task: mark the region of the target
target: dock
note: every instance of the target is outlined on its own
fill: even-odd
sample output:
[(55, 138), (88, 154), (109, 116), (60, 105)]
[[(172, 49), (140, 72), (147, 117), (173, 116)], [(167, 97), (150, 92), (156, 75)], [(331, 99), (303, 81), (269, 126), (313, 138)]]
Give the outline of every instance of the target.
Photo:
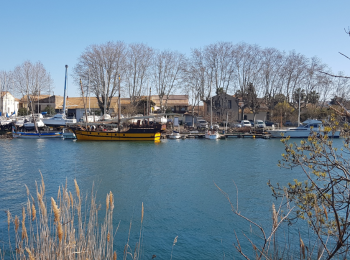
[[(226, 133), (220, 135), (220, 139), (233, 138), (257, 138), (270, 139), (271, 137), (271, 135), (266, 133)], [(192, 138), (205, 138), (205, 134), (203, 133), (183, 133), (185, 134), (181, 134), (181, 139)], [(163, 135), (163, 139), (167, 138), (169, 136), (167, 135)]]

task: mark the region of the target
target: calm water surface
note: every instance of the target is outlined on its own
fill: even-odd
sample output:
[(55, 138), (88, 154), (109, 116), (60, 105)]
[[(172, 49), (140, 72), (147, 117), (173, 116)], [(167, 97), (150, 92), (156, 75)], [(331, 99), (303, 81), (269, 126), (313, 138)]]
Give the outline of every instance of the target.
[[(164, 140), (160, 143), (146, 142), (85, 142), (62, 140), (18, 140), (0, 140), (0, 242), (7, 241), (7, 227), (5, 210), (10, 209), (13, 215), (20, 215), (22, 207), (26, 201), (25, 183), (35, 195), (35, 181), (40, 182), (40, 170), (44, 177), (47, 198), (57, 196), (58, 187), (67, 181), (69, 190), (74, 191), (74, 179), (76, 179), (83, 194), (91, 192), (92, 184), (97, 192), (97, 201), (105, 206), (105, 196), (111, 190), (115, 197), (114, 221), (116, 226), (120, 223), (115, 239), (115, 247), (121, 257), (127, 239), (130, 221), (133, 221), (130, 244), (135, 246), (139, 235), (142, 201), (145, 207), (143, 230), (144, 234), (142, 259), (150, 259), (153, 254), (157, 255), (157, 259), (170, 259), (173, 240), (178, 235), (178, 241), (173, 250), (173, 259), (224, 259), (241, 258), (232, 245), (235, 241), (234, 230), (239, 234), (250, 231), (249, 224), (234, 216), (228, 202), (219, 190), (215, 187), (214, 183), (230, 195), (235, 204), (236, 192), (234, 181), (239, 191), (239, 211), (267, 228), (271, 225), (271, 204), (275, 202), (266, 183), (270, 178), (273, 184), (277, 182), (284, 184), (302, 176), (300, 172), (281, 169), (276, 166), (283, 152), (283, 145), (279, 140), (247, 139), (207, 140), (198, 139), (176, 140)], [(243, 243), (242, 247), (249, 247), (248, 243)]]

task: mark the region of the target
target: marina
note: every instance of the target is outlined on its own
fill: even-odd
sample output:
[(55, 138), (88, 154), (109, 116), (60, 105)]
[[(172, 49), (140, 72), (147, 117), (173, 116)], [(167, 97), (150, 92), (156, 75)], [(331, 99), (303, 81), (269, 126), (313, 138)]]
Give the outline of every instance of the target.
[[(138, 243), (142, 202), (144, 206), (144, 217), (142, 245), (144, 260), (155, 254), (160, 259), (168, 259), (174, 238), (178, 235), (178, 242), (173, 250), (173, 259), (212, 259), (237, 257), (236, 249), (232, 245), (235, 241), (234, 230), (242, 240), (242, 248), (250, 247), (249, 241), (244, 240), (243, 232), (250, 232), (249, 225), (232, 214), (229, 203), (217, 188), (215, 184), (229, 194), (232, 200), (236, 199), (235, 183), (238, 187), (240, 211), (269, 229), (271, 224), (271, 204), (275, 201), (271, 195), (271, 190), (266, 184), (268, 180), (275, 183), (285, 184), (290, 181), (301, 178), (302, 172), (285, 170), (277, 167), (277, 162), (281, 157), (283, 146), (279, 139), (266, 140), (258, 138), (231, 138), (215, 141), (193, 138), (182, 140), (171, 140), (163, 139), (159, 142), (132, 142), (62, 141), (58, 139), (15, 139), (11, 140), (5, 139), (0, 140), (0, 154), (2, 161), (0, 168), (0, 195), (1, 199), (0, 210), (2, 219), (6, 219), (5, 210), (10, 209), (13, 214), (20, 215), (27, 200), (25, 184), (32, 195), (36, 193), (35, 181), (40, 182), (42, 172), (46, 188), (46, 196), (56, 198), (58, 187), (67, 185), (70, 191), (74, 192), (74, 178), (78, 183), (83, 197), (91, 193), (96, 194), (97, 203), (102, 205), (101, 211), (105, 211), (106, 192), (112, 191), (115, 197), (114, 226), (120, 226), (114, 237), (115, 250), (121, 255), (129, 233), (130, 220), (132, 223), (130, 231), (130, 246)], [(0, 240), (7, 240), (7, 222), (3, 220), (0, 224)]]

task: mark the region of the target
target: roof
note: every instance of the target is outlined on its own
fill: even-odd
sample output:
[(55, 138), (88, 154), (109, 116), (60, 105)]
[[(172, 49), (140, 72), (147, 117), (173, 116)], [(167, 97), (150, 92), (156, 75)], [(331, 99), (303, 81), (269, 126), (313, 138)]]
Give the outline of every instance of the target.
[[(74, 109), (83, 109), (84, 107), (84, 101), (82, 97), (69, 97), (68, 99), (67, 97), (67, 102), (66, 106), (69, 108)], [(100, 109), (99, 108), (98, 101), (96, 97), (90, 97), (90, 101), (89, 103), (89, 98), (85, 98), (85, 104), (86, 108), (88, 108), (90, 103), (90, 108)], [(110, 106), (112, 108), (117, 108), (118, 104), (118, 97), (112, 97), (111, 103)], [(128, 98), (121, 98), (121, 105), (131, 104), (130, 103), (130, 99)], [(62, 101), (57, 103), (55, 109), (62, 109), (63, 107), (63, 98)]]
[[(46, 98), (50, 97), (50, 95), (29, 95), (31, 96), (31, 100), (34, 101), (38, 101), (39, 99), (39, 101)], [(28, 97), (29, 96), (25, 95), (20, 99), (21, 102), (26, 103), (28, 99)]]
[[(188, 106), (189, 104), (189, 99), (188, 95), (169, 95), (167, 102), (167, 106)], [(160, 104), (160, 99), (158, 95), (153, 95), (152, 94), (151, 99), (158, 107)], [(166, 96), (163, 99), (163, 104), (165, 104)]]

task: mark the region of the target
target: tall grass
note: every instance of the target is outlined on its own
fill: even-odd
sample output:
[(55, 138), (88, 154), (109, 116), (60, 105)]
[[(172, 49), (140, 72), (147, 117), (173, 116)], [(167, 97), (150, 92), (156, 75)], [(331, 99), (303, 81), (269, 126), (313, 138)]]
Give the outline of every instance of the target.
[[(40, 185), (36, 184), (36, 194), (33, 196), (27, 187), (27, 200), (26, 205), (22, 210), (22, 216), (12, 215), (10, 211), (7, 211), (8, 234), (8, 248), (0, 254), (0, 259), (80, 259), (84, 260), (89, 259), (117, 259), (118, 254), (114, 247), (114, 243), (113, 239), (118, 229), (113, 227), (113, 221), (114, 199), (113, 193), (109, 192), (106, 196), (106, 210), (105, 215), (101, 223), (99, 223), (99, 212), (101, 209), (101, 205), (97, 205), (94, 192), (91, 193), (91, 197), (88, 203), (88, 197), (83, 201), (87, 202), (85, 206), (86, 209), (82, 211), (83, 205), (80, 190), (77, 181), (74, 179), (75, 191), (73, 193), (67, 189), (67, 183), (58, 189), (57, 199), (51, 197), (48, 201), (45, 195), (45, 184), (42, 176)], [(140, 246), (142, 242), (142, 227), (144, 212), (143, 204), (142, 203), (141, 220), (141, 225), (139, 237), (139, 241), (132, 251), (129, 242), (129, 238), (122, 253), (123, 259), (130, 258), (136, 260), (140, 258)]]

